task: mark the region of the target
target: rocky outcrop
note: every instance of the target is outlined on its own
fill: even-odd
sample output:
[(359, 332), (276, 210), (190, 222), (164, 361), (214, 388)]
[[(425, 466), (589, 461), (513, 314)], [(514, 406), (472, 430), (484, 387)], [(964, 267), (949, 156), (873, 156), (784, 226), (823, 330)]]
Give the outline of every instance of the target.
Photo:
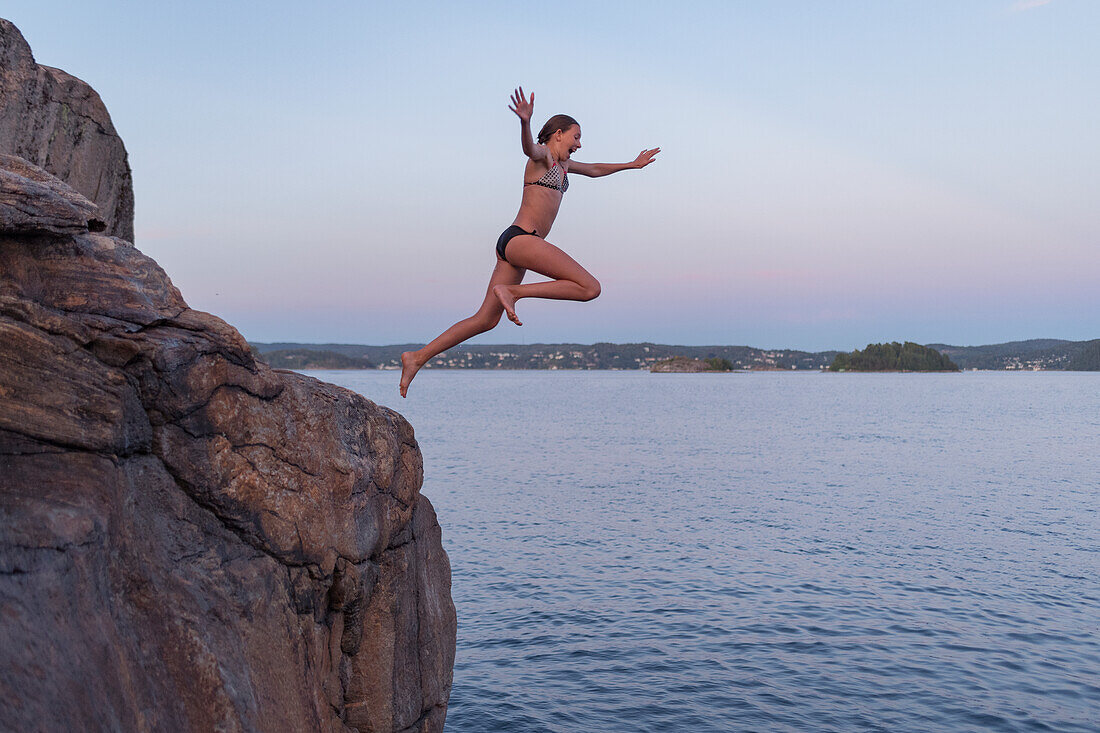
[(190, 309), (160, 267), (122, 238), (92, 231), (104, 220), (93, 203), (28, 161), (0, 156), (0, 695), (5, 702), (0, 730), (441, 731), (454, 661), (455, 619), (448, 566), (433, 508), (419, 493), (423, 463), (410, 426), (400, 415), (347, 390), (257, 363), (242, 336), (217, 317)]
[(0, 154), (0, 231), (16, 234), (36, 233), (75, 234), (87, 231), (103, 231), (105, 225), (98, 217), (98, 210), (96, 206), (48, 173), (18, 157)]
[(699, 373), (717, 371), (710, 365), (703, 360), (682, 356), (675, 356), (675, 357), (654, 363), (649, 370), (654, 373)]
[(133, 242), (134, 199), (131, 176), (126, 150), (99, 95), (87, 84), (61, 70), (36, 64), (29, 46), (16, 27), (7, 20), (0, 19), (0, 153), (18, 156), (48, 171), (97, 205), (108, 234)]

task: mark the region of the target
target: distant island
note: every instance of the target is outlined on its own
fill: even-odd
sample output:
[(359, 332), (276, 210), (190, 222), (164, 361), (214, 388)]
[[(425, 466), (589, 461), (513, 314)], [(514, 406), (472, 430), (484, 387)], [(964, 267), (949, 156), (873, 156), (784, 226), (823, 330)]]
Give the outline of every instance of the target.
[(650, 367), (650, 371), (656, 373), (704, 373), (729, 372), (734, 369), (733, 363), (726, 358), (717, 358), (697, 359), (684, 356), (678, 356), (657, 362)]
[(867, 372), (895, 371), (918, 372), (959, 372), (959, 368), (951, 359), (932, 348), (911, 342), (900, 343), (892, 342), (881, 344), (868, 344), (866, 348), (848, 353), (838, 353), (828, 370), (836, 372), (850, 371)]
[[(483, 369), (565, 369), (650, 370), (654, 364), (679, 356), (691, 359), (727, 359), (735, 370), (756, 371), (788, 370), (793, 371), (824, 371), (832, 365), (840, 351), (809, 352), (791, 349), (764, 349), (747, 346), (714, 345), (710, 346), (667, 345), (645, 342), (641, 343), (551, 344), (464, 344), (441, 354), (426, 365), (431, 368)], [(947, 357), (962, 370), (1067, 370), (1100, 371), (1100, 340), (1074, 341), (1051, 339), (1035, 339), (982, 346), (956, 346), (935, 343), (925, 345)], [(348, 344), (309, 344), (280, 342), (251, 344), (260, 358), (282, 368), (301, 369), (397, 369), (401, 352), (418, 348), (423, 344), (366, 345)]]

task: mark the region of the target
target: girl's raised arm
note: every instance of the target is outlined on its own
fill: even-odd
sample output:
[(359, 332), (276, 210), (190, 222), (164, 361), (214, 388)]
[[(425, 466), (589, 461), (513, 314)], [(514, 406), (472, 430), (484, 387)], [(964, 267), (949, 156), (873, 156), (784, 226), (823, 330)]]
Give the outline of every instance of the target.
[(521, 86), (512, 93), (509, 107), (521, 120), (521, 144), (524, 154), (531, 159), (541, 159), (546, 157), (546, 151), (544, 146), (536, 145), (532, 137), (530, 122), (533, 112), (534, 95), (532, 92), (528, 101), (525, 96)]

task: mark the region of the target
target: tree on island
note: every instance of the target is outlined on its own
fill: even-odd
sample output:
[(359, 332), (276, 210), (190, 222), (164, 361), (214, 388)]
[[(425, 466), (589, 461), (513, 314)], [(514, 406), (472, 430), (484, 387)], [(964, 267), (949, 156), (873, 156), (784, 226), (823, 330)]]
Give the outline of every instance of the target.
[(732, 371), (734, 368), (734, 364), (728, 359), (715, 357), (713, 358), (707, 358), (703, 360), (709, 367), (711, 371)]
[(912, 371), (919, 372), (942, 371), (959, 371), (959, 367), (948, 357), (931, 348), (911, 342), (900, 343), (893, 342), (881, 344), (870, 344), (863, 350), (837, 354), (829, 371)]

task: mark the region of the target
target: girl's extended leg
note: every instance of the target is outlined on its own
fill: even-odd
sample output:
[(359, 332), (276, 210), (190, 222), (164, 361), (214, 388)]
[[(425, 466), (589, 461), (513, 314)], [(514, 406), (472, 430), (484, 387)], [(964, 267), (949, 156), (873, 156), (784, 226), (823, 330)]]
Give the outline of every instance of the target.
[(498, 260), (490, 280), (484, 300), (478, 311), (472, 316), (456, 323), (420, 350), (412, 352), (405, 352), (401, 355), (402, 371), (400, 386), (400, 395), (405, 397), (410, 383), (420, 368), (434, 356), (476, 335), (492, 329), (497, 325), (503, 311), (503, 307), (494, 292), (495, 287), (502, 285), (508, 286), (520, 283), (525, 273), (523, 268)]
[(515, 301), (527, 297), (583, 301), (592, 300), (600, 294), (600, 282), (571, 257), (559, 248), (534, 235), (519, 235), (510, 240), (507, 246), (508, 261), (520, 268), (528, 269), (553, 279), (549, 282), (524, 284), (514, 283), (501, 283), (489, 289), (494, 293), (510, 319), (518, 325), (522, 325), (515, 313), (514, 306)]

